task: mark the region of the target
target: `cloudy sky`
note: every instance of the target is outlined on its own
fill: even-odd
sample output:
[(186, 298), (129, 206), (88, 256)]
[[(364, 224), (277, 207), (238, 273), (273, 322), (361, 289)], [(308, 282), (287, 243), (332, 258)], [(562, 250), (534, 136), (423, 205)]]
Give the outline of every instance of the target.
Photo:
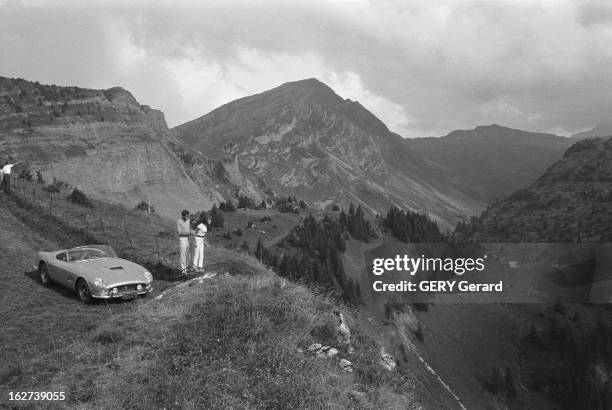
[(163, 110), (171, 127), (196, 118), (231, 100), (268, 89), (287, 82), (316, 76), (343, 97), (357, 100), (404, 137), (441, 136), (453, 130), (494, 123), (528, 130), (553, 132), (566, 135), (612, 119), (612, 9), (603, 2), (542, 1), (364, 1), (358, 0), (252, 1), (57, 1), (0, 0), (0, 75), (62, 85), (103, 88), (119, 85), (131, 91), (141, 103)]

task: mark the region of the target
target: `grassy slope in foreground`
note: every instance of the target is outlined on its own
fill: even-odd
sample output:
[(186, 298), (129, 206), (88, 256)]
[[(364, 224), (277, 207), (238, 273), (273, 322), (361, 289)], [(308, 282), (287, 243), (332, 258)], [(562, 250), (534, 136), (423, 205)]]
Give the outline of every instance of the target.
[[(342, 352), (335, 358), (320, 358), (299, 351), (313, 342), (331, 344), (332, 340), (315, 340), (311, 335), (311, 329), (334, 321), (332, 311), (339, 308), (333, 300), (301, 286), (284, 281), (249, 256), (235, 253), (233, 261), (243, 274), (203, 280), (197, 279), (171, 288), (154, 300), (106, 320), (59, 352), (38, 359), (47, 368), (51, 359), (60, 367), (49, 384), (67, 392), (69, 399), (66, 405), (88, 408), (319, 408), (323, 407), (416, 408), (408, 377), (396, 371), (390, 373), (381, 366), (378, 345), (349, 317), (355, 353)], [(349, 359), (356, 370), (352, 373), (343, 373), (338, 363), (341, 357)]]
[[(73, 294), (40, 285), (31, 267), (36, 249), (76, 245), (75, 241), (107, 241), (131, 256), (126, 235), (117, 230), (103, 230), (90, 220), (97, 219), (135, 231), (162, 231), (173, 227), (153, 215), (141, 214), (94, 201), (94, 208), (85, 209), (55, 197), (52, 216), (48, 214), (49, 198), (38, 195), (35, 206), (18, 197), (1, 197), (0, 207), (7, 218), (0, 238), (7, 247), (0, 255), (11, 292), (3, 292), (3, 322), (13, 327), (3, 337), (3, 352), (11, 355), (0, 373), (0, 385), (30, 391), (66, 391), (67, 402), (46, 404), (54, 408), (149, 408), (292, 407), (361, 407), (408, 408), (417, 407), (411, 380), (400, 371), (388, 372), (380, 365), (379, 346), (344, 308), (329, 298), (301, 286), (284, 282), (249, 255), (215, 247), (207, 249), (206, 269), (235, 275), (198, 282), (186, 282), (175, 287), (156, 276), (156, 295), (131, 303), (82, 305)], [(310, 331), (334, 320), (332, 310), (343, 310), (353, 334), (354, 353), (341, 352), (335, 359), (321, 359), (297, 350), (313, 342), (332, 344), (332, 340), (315, 340)], [(156, 242), (147, 237), (133, 236), (137, 256), (144, 253)], [(338, 366), (340, 356), (353, 362), (355, 372), (345, 374)], [(160, 259), (173, 258), (173, 247), (169, 246)], [(87, 211), (89, 224), (73, 216)], [(166, 287), (161, 299), (157, 292)]]

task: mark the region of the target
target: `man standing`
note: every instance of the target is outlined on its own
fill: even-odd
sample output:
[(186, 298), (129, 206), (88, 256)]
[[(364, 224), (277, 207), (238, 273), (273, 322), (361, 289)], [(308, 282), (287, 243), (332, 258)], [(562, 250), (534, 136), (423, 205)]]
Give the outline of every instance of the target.
[(12, 164), (11, 164), (7, 161), (2, 168), (2, 186), (4, 190), (5, 193), (10, 193), (11, 189), (11, 173), (12, 167), (18, 164), (21, 160), (17, 162)]
[(190, 227), (189, 211), (183, 210), (181, 213), (181, 218), (177, 220), (177, 232), (179, 236), (180, 258), (180, 265), (181, 273), (187, 275), (188, 263), (188, 256), (190, 243), (189, 238), (193, 233)]

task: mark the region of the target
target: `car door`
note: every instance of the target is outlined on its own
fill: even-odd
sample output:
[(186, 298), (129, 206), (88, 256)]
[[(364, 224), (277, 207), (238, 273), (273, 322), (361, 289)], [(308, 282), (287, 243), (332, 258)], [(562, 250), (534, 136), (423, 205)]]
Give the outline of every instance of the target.
[(71, 288), (71, 284), (68, 279), (69, 279), (69, 273), (72, 267), (72, 263), (70, 260), (69, 252), (62, 252), (57, 255), (52, 265), (50, 274), (53, 280), (57, 283), (63, 286)]
[(46, 259), (46, 262), (49, 273), (50, 278), (57, 283), (59, 283), (61, 279), (61, 275), (60, 273), (61, 269), (60, 267), (61, 263), (67, 260), (67, 252), (62, 252), (55, 255), (51, 256)]

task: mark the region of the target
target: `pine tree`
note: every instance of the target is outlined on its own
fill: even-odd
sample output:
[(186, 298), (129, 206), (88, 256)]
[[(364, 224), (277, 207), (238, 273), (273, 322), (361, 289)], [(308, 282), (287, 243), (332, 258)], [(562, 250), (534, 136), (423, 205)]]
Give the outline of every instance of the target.
[(261, 260), (263, 260), (264, 248), (261, 238), (259, 238), (256, 245), (255, 253), (255, 257)]

